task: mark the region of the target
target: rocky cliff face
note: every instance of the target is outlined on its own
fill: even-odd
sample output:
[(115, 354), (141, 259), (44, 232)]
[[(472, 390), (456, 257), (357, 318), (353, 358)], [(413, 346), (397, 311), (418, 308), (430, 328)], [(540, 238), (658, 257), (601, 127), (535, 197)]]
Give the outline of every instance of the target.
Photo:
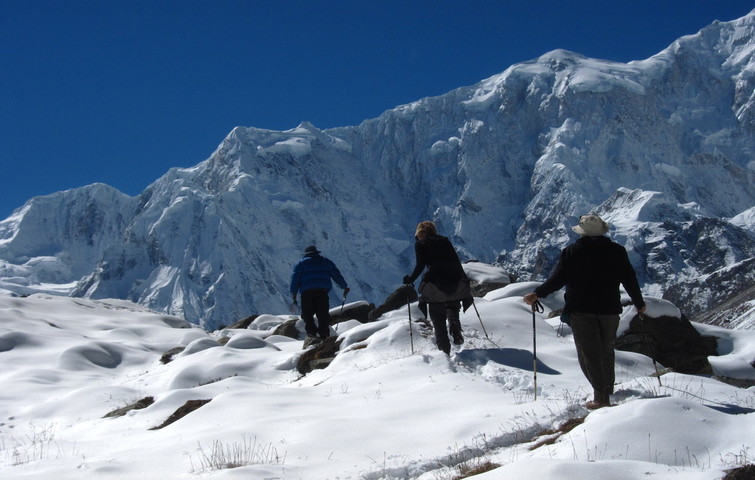
[(307, 123), (285, 132), (236, 127), (208, 160), (190, 169), (173, 169), (134, 199), (101, 184), (33, 199), (0, 224), (0, 288), (23, 293), (49, 291), (80, 296), (127, 298), (213, 328), (259, 312), (280, 312), (286, 308), (289, 272), (306, 245), (316, 243), (342, 270), (353, 290), (352, 297), (380, 303), (413, 267), (413, 229), (418, 221), (431, 218), (455, 244), (463, 257), (499, 263), (522, 279), (544, 278), (562, 247), (573, 238), (570, 228), (581, 214), (596, 210), (614, 225), (613, 238), (626, 245), (648, 294), (672, 296), (682, 309), (701, 313), (752, 285), (752, 275), (726, 275), (755, 258), (752, 208), (755, 204), (755, 59), (755, 13), (734, 22), (715, 23), (695, 35), (684, 37), (650, 59), (624, 64), (595, 60), (565, 51), (553, 51), (474, 85), (396, 108), (356, 126), (322, 131)]

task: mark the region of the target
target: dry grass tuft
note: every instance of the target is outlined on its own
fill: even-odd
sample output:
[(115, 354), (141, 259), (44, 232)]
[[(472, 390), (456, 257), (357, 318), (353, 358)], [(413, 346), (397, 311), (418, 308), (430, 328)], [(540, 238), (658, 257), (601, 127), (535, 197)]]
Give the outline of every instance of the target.
[(539, 441), (530, 447), (529, 450), (532, 451), (545, 445), (551, 445), (555, 443), (558, 438), (572, 430), (583, 423), (584, 423), (586, 417), (580, 417), (578, 418), (573, 418), (569, 419), (563, 423), (556, 429), (550, 429), (542, 431), (537, 435), (538, 437), (547, 436), (547, 438)]

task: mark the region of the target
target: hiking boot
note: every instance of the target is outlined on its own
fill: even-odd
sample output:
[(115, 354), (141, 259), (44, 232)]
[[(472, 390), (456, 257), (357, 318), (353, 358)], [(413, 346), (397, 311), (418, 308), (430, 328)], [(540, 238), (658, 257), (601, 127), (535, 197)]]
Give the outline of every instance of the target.
[(602, 408), (611, 406), (610, 402), (605, 402), (594, 400), (590, 401), (588, 401), (585, 406), (589, 410), (594, 410)]
[(460, 333), (462, 332), (456, 332), (452, 334), (453, 338), (453, 343), (456, 345), (461, 345), (464, 343), (464, 339), (462, 334)]

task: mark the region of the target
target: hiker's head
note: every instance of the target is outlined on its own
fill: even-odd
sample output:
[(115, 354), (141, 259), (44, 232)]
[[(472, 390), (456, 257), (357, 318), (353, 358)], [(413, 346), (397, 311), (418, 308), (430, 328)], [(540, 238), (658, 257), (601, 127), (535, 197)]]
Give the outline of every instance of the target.
[(415, 236), (416, 238), (421, 240), (425, 238), (429, 235), (437, 235), (436, 227), (434, 223), (430, 221), (423, 221), (418, 224), (416, 229)]
[(593, 214), (586, 215), (582, 215), (579, 220), (579, 224), (571, 228), (581, 236), (598, 236), (603, 235), (608, 232), (609, 228), (608, 224), (597, 215)]
[(311, 245), (305, 248), (304, 254), (305, 256), (318, 254), (321, 253), (314, 245)]

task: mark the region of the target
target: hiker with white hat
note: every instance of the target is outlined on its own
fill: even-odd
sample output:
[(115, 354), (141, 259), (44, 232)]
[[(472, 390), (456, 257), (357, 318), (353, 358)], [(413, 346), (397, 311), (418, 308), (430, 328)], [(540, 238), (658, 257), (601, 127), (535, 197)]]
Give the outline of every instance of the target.
[(587, 408), (594, 409), (610, 405), (610, 396), (613, 392), (615, 378), (614, 367), (615, 359), (614, 344), (622, 309), (619, 286), (623, 286), (638, 312), (642, 313), (645, 309), (645, 304), (635, 272), (630, 262), (625, 248), (606, 237), (609, 227), (598, 215), (588, 214), (580, 217), (578, 225), (571, 228), (581, 237), (562, 250), (558, 262), (549, 278), (532, 292), (524, 296), (524, 301), (529, 305), (535, 305), (536, 301), (566, 286), (562, 320), (571, 326), (581, 368), (594, 390), (594, 399), (586, 403)]

